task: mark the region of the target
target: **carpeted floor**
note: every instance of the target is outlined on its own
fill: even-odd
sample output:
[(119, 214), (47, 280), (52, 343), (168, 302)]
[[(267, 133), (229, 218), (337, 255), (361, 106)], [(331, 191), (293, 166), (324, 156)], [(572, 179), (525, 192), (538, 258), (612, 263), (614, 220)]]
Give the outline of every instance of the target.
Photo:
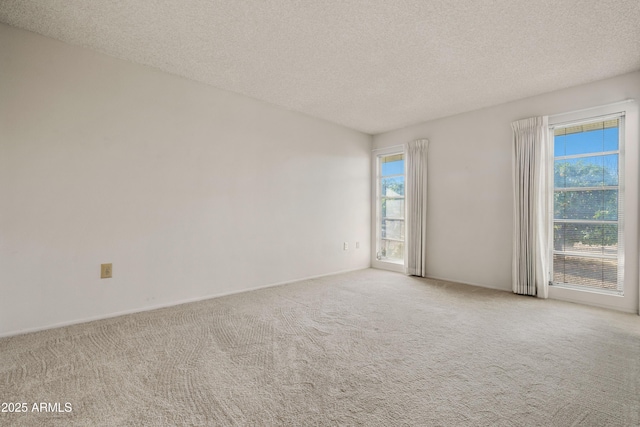
[[(640, 425), (640, 316), (449, 283), (408, 277), (399, 274), (370, 269), (106, 320), (0, 339), (0, 402), (27, 402), (27, 413), (0, 413), (0, 425), (35, 426), (239, 425), (494, 426), (636, 426)], [(33, 412), (33, 404), (43, 402), (54, 412)]]

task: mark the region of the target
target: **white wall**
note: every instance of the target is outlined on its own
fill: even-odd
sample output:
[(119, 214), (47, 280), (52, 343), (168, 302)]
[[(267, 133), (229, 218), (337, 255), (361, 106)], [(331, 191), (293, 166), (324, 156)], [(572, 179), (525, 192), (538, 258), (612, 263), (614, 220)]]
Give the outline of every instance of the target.
[[(232, 292), (320, 275), (370, 266), (370, 136), (257, 101), (0, 24), (0, 336)], [(99, 279), (100, 263), (113, 262), (113, 279)], [(344, 241), (350, 242), (348, 252), (341, 249)]]
[[(551, 115), (615, 102), (630, 98), (640, 100), (640, 71), (609, 79), (424, 123), (374, 136), (374, 148), (381, 148), (404, 143), (417, 138), (430, 139), (429, 158), (429, 202), (427, 268), (428, 276), (506, 290), (511, 290), (512, 201), (511, 150), (512, 136), (510, 122), (532, 116)], [(628, 311), (638, 311), (638, 140), (636, 132), (635, 140), (627, 141), (626, 258), (625, 281), (627, 291), (623, 301), (616, 297), (600, 299), (598, 304)], [(590, 296), (555, 295), (562, 298), (594, 304)]]

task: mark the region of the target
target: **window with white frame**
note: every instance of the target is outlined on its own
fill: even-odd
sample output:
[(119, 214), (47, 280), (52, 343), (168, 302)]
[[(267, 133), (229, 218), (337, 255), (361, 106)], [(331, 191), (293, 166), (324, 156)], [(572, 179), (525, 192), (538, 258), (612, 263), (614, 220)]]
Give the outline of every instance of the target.
[(405, 176), (404, 153), (377, 155), (376, 194), (376, 257), (378, 261), (389, 262), (397, 264), (404, 264), (405, 222)]
[(624, 214), (623, 156), (624, 152), (624, 113), (586, 118), (551, 126), (553, 146), (553, 189), (551, 193), (553, 210), (552, 231), (552, 270), (551, 285), (584, 289), (608, 293), (622, 294), (624, 289), (624, 246), (623, 242)]

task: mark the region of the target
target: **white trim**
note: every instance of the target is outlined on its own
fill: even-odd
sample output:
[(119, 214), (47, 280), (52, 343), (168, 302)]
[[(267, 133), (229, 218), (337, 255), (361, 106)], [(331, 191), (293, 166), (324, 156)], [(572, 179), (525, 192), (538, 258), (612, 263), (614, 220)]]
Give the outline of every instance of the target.
[(596, 118), (596, 117), (612, 115), (623, 112), (635, 104), (635, 99), (628, 99), (623, 101), (614, 103), (561, 113), (549, 116), (549, 124), (550, 128), (559, 127), (569, 122), (573, 122), (577, 123), (590, 121), (590, 117)]
[(591, 291), (587, 289), (572, 289), (564, 287), (554, 286), (549, 286), (549, 298), (556, 300), (593, 306), (603, 308), (630, 313), (636, 313), (635, 309), (624, 306), (619, 302), (625, 297), (621, 295), (607, 294)]
[(372, 262), (372, 268), (377, 269), (390, 271), (399, 273), (404, 274), (405, 268), (404, 264), (374, 259)]
[[(371, 198), (372, 202), (371, 211), (371, 255), (371, 267), (384, 270), (399, 272), (404, 272), (406, 263), (406, 249), (405, 247), (404, 259), (403, 263), (399, 263), (391, 261), (378, 260), (377, 257), (379, 239), (378, 236), (378, 224), (380, 220), (378, 210), (378, 197), (380, 172), (378, 158), (386, 155), (405, 154), (404, 145), (396, 145), (394, 146), (380, 148), (372, 150), (372, 154), (371, 159), (372, 163), (371, 174), (372, 183), (371, 190)], [(394, 175), (395, 177), (402, 176), (406, 176), (406, 158), (405, 161), (405, 172), (401, 175)], [(406, 213), (405, 215), (405, 233), (406, 231)], [(400, 198), (406, 200), (407, 196)], [(405, 210), (406, 208), (406, 201), (405, 202)]]
[[(595, 108), (584, 111), (581, 115), (582, 119), (575, 121), (564, 122), (562, 126), (571, 127), (584, 123), (596, 123), (615, 118), (618, 119), (618, 151), (584, 153), (590, 156), (602, 157), (611, 154), (618, 155), (618, 185), (608, 188), (602, 187), (593, 189), (605, 191), (609, 189), (618, 191), (618, 213), (622, 212), (615, 221), (607, 222), (616, 225), (618, 232), (617, 254), (613, 256), (593, 254), (586, 252), (582, 253), (564, 250), (554, 250), (555, 241), (552, 230), (549, 242), (553, 255), (571, 256), (582, 258), (605, 259), (614, 259), (618, 261), (617, 274), (617, 288), (615, 292), (588, 290), (594, 293), (602, 295), (623, 295), (625, 286), (624, 273), (624, 247), (625, 237), (623, 220), (624, 216), (624, 161), (625, 131), (624, 133), (625, 112), (621, 111), (612, 115), (602, 115), (585, 117), (588, 111), (601, 112)], [(552, 256), (550, 262), (550, 286), (556, 286), (571, 291), (585, 291), (589, 289), (575, 284), (561, 282), (552, 285), (554, 272), (553, 268), (554, 264)], [(587, 220), (576, 221), (569, 219), (555, 220), (553, 213), (548, 224), (551, 231), (557, 223), (599, 224), (599, 221)], [(555, 188), (555, 183), (553, 179), (549, 184), (548, 190), (552, 195), (559, 191), (590, 191), (591, 187), (569, 187)], [(553, 160), (549, 163), (554, 171), (555, 161), (566, 159), (567, 156), (555, 156), (555, 137), (553, 133), (554, 125), (549, 125), (551, 137), (550, 150), (553, 154)]]
[(602, 254), (595, 253), (586, 251), (582, 252), (574, 251), (567, 251), (553, 250), (553, 255), (562, 255), (572, 257), (578, 257), (598, 259), (611, 259), (616, 260), (620, 257), (618, 255)]
[[(606, 190), (618, 190), (619, 186), (620, 185), (613, 186), (610, 185), (606, 186), (599, 186), (601, 187), (595, 186), (590, 187), (584, 186), (586, 187), (564, 187), (554, 188), (554, 191), (583, 191)], [(619, 153), (615, 153), (618, 154), (619, 156)], [(556, 160), (558, 159), (557, 157)]]
[(568, 283), (556, 283), (552, 285), (549, 285), (559, 288), (571, 290), (577, 290), (583, 292), (589, 292), (594, 294), (614, 296), (618, 296), (623, 297), (624, 295), (622, 291), (616, 290), (597, 288), (590, 288), (585, 286), (575, 285)]
[[(594, 157), (612, 155), (619, 154), (619, 150), (609, 150), (611, 151), (594, 152), (578, 154), (571, 155), (559, 156), (554, 157), (555, 160), (564, 160), (581, 159), (583, 158)], [(623, 115), (619, 116), (615, 116), (619, 118), (619, 119), (623, 117)]]
[(461, 281), (433, 276), (429, 276), (424, 279), (429, 279), (450, 282), (456, 284), (460, 284), (477, 287), (482, 288), (495, 290), (507, 292), (511, 294), (513, 293), (511, 288), (507, 288), (491, 285), (483, 284), (472, 282)]
[(364, 267), (311, 276), (254, 287), (246, 289), (232, 291), (185, 299), (172, 302), (125, 310), (113, 313), (88, 317), (80, 319), (60, 322), (40, 327), (35, 327), (22, 329), (15, 331), (0, 333), (0, 338), (20, 335), (80, 324), (99, 320), (103, 320), (131, 314), (139, 313), (191, 303), (259, 290), (274, 287), (301, 282), (314, 279), (342, 274), (369, 269), (370, 267)]
[(416, 276), (411, 276), (414, 278), (424, 280), (435, 280), (440, 281), (449, 282), (453, 284), (459, 284), (476, 287), (506, 292), (512, 294), (511, 288), (507, 288), (491, 285), (481, 284), (473, 282), (468, 282), (451, 279), (441, 277), (433, 276), (422, 277)]
[(554, 127), (562, 124), (568, 121), (578, 121), (591, 111), (594, 111), (594, 116), (605, 116), (609, 114), (615, 114), (628, 109), (631, 104), (635, 103), (635, 99), (628, 99), (618, 102), (576, 110), (561, 113), (549, 116), (549, 126), (553, 128)]
[[(591, 301), (586, 298), (578, 298), (570, 296), (556, 295), (567, 289), (555, 287), (555, 288), (550, 286), (549, 293), (549, 299), (565, 302), (574, 303), (622, 312), (629, 313), (635, 313), (635, 310), (627, 307), (620, 307), (619, 305), (603, 303), (596, 301)], [(419, 278), (417, 279), (435, 280), (449, 282), (455, 284), (459, 284), (494, 290), (512, 293), (511, 289), (506, 289), (501, 287), (471, 282), (467, 282), (434, 276), (429, 276), (425, 278)], [(594, 292), (590, 292), (587, 290), (580, 290), (580, 294), (595, 294)], [(621, 296), (615, 295), (607, 295), (603, 295), (608, 298), (622, 298)], [(602, 294), (597, 294), (598, 296), (602, 296)]]
[(377, 156), (384, 155), (401, 154), (405, 154), (404, 145), (395, 145), (395, 146), (380, 148), (372, 150), (375, 154)]
[[(621, 117), (619, 134), (622, 142), (619, 148), (619, 171), (620, 205), (623, 209), (622, 219), (618, 220), (619, 228), (623, 234), (620, 244), (625, 246), (619, 255), (619, 264), (622, 268), (624, 295), (620, 295), (601, 293), (587, 289), (572, 289), (561, 285), (549, 287), (549, 298), (627, 312), (640, 313), (640, 279), (638, 275), (638, 264), (625, 263), (624, 258), (639, 259), (637, 238), (638, 216), (637, 174), (638, 164), (638, 113), (637, 104), (632, 98), (624, 101), (595, 107), (587, 108), (550, 116), (549, 121), (549, 135), (553, 139), (553, 127), (592, 122), (603, 119)], [(553, 191), (549, 191), (549, 216), (553, 219), (553, 208), (552, 197)], [(550, 226), (549, 253), (553, 252), (552, 228)], [(550, 186), (553, 182), (553, 168), (549, 168)], [(553, 164), (553, 149), (549, 153), (550, 164)]]
[(390, 146), (386, 147), (376, 148), (372, 149), (372, 152), (384, 152), (390, 150), (391, 150), (390, 153), (398, 152), (396, 151), (401, 148), (404, 153), (404, 144), (400, 144), (398, 145)]
[(595, 116), (590, 116), (582, 120), (571, 120), (550, 125), (551, 130), (565, 129), (583, 125), (609, 121), (617, 119), (624, 116), (624, 110), (615, 113)]

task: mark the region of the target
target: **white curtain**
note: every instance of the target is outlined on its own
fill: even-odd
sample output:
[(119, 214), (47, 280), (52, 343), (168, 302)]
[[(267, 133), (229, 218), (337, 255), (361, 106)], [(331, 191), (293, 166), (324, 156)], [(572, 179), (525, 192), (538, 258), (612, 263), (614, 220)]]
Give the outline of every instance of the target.
[(517, 121), (511, 124), (513, 132), (513, 167), (514, 199), (513, 279), (513, 293), (547, 298), (549, 276), (548, 237), (547, 169), (546, 165), (547, 161), (549, 133), (547, 117), (536, 117)]
[(426, 231), (427, 209), (427, 162), (428, 140), (420, 139), (405, 144), (406, 168), (406, 189), (405, 200), (407, 204), (406, 211), (406, 248), (407, 256), (406, 273), (410, 275), (426, 277)]

